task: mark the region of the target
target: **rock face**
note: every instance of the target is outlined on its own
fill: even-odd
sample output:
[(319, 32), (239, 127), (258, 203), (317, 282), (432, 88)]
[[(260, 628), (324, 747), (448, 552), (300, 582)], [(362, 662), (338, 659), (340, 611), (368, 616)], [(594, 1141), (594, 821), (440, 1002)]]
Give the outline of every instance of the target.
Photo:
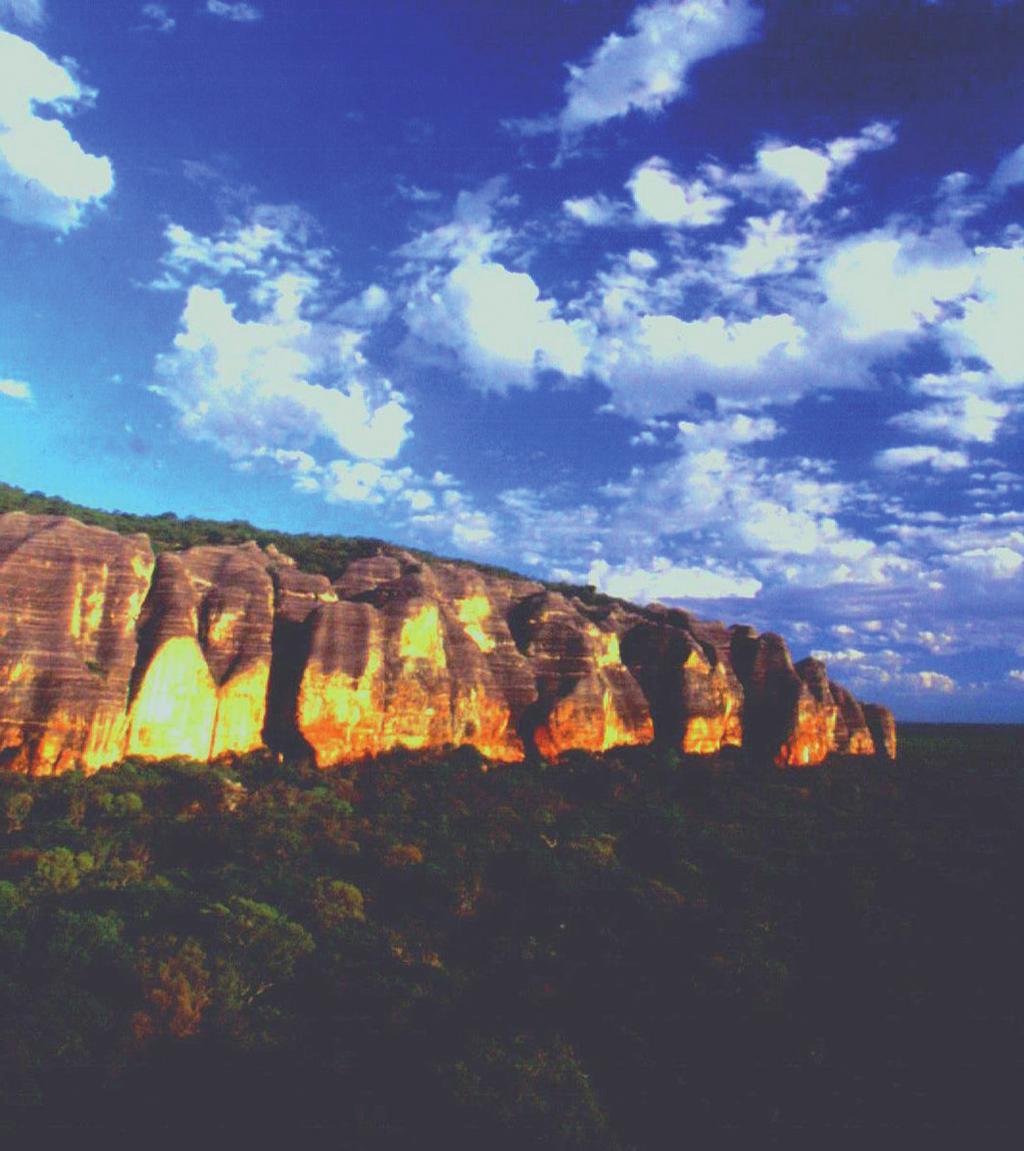
[(124, 537), (65, 518), (0, 515), (0, 766), (41, 774), (81, 767), (91, 771), (130, 755), (152, 758), (183, 756), (205, 761), (266, 747), (312, 757), (321, 767), (394, 750), (472, 745), (490, 759), (514, 763), (533, 753), (555, 761), (571, 749), (590, 751), (654, 742), (699, 755), (742, 745), (783, 765), (816, 764), (832, 752), (895, 757), (895, 723), (886, 708), (860, 704), (813, 658), (794, 665), (780, 636), (696, 619), (687, 612), (607, 601), (595, 606), (529, 581), (393, 551), (353, 561), (337, 581), (300, 571), (288, 557), (253, 543), (154, 555), (146, 536)]
[(164, 553), (158, 557), (152, 584), (139, 620), (138, 653), (129, 699), (126, 753), (157, 758), (183, 754), (201, 760), (231, 753), (243, 753), (262, 746), (271, 663), (271, 641), (274, 618), (273, 584), (267, 570), (267, 556), (254, 544), (237, 547), (198, 547), (181, 554)]
[(154, 555), (145, 536), (123, 537), (64, 518), (11, 513), (0, 517), (0, 758), (16, 769), (46, 774), (80, 765), (91, 770), (115, 762), (124, 754), (128, 725), (126, 703), (138, 648), (138, 625), (154, 566)]

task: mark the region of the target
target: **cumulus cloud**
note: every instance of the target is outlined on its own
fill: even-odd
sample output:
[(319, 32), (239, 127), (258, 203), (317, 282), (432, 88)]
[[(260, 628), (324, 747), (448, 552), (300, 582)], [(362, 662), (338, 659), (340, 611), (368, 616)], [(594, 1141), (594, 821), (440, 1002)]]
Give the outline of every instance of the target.
[(1022, 551), (1006, 546), (970, 548), (953, 557), (950, 562), (950, 567), (957, 571), (968, 573), (973, 576), (982, 576), (989, 580), (1005, 581), (1017, 577), (1024, 569), (1024, 555)]
[(570, 77), (566, 87), (567, 100), (558, 122), (563, 134), (571, 135), (635, 111), (654, 114), (685, 94), (689, 70), (698, 62), (744, 44), (754, 36), (760, 20), (757, 10), (746, 0), (663, 0), (637, 7), (630, 19), (628, 34), (610, 33), (584, 65), (569, 65)]
[(475, 385), (483, 389), (503, 390), (510, 386), (533, 387), (539, 373), (551, 370), (573, 378), (583, 373), (587, 347), (581, 322), (562, 319), (556, 301), (544, 297), (530, 273), (512, 270), (498, 258), (511, 240), (512, 232), (495, 224), (494, 214), (502, 204), (501, 181), (493, 181), (477, 192), (458, 196), (452, 221), (422, 234), (399, 250), (407, 260), (404, 317), (407, 329), (421, 347), (449, 352)]
[(595, 560), (588, 570), (588, 581), (604, 593), (636, 602), (738, 598), (752, 599), (763, 587), (759, 580), (730, 571), (677, 564), (662, 556), (656, 556), (647, 567), (628, 563), (610, 565), (606, 560)]
[(656, 156), (647, 160), (634, 171), (627, 185), (633, 197), (640, 221), (676, 227), (701, 228), (720, 223), (731, 204), (729, 199), (712, 191), (701, 178), (684, 183), (673, 173), (667, 161)]
[(432, 275), (423, 280), (406, 306), (405, 317), (410, 332), (424, 342), (453, 350), (478, 387), (501, 390), (511, 385), (532, 386), (539, 371), (552, 370), (571, 377), (582, 374), (586, 352), (578, 325), (557, 317), (555, 301), (542, 298), (538, 286), (528, 273), (511, 271), (501, 263), (470, 258), (459, 262), (443, 279)]
[(807, 334), (793, 316), (784, 313), (759, 316), (746, 321), (715, 315), (689, 321), (670, 314), (625, 315), (622, 321), (596, 341), (592, 350), (592, 369), (613, 391), (617, 408), (632, 415), (649, 416), (678, 410), (703, 391), (726, 397), (760, 399), (767, 391), (780, 400), (791, 398), (786, 386), (796, 366), (806, 361)]
[(977, 272), (972, 255), (957, 234), (922, 235), (913, 232), (884, 229), (853, 237), (833, 249), (821, 270), (821, 283), (831, 306), (839, 315), (843, 336), (851, 341), (866, 341), (888, 336), (906, 337), (943, 318), (949, 304), (961, 301), (974, 288)]
[(239, 2), (228, 2), (228, 0), (207, 0), (206, 9), (208, 14), (234, 22), (247, 23), (259, 21), (262, 17), (262, 11), (257, 7), (249, 3)]
[(90, 105), (96, 93), (84, 87), (66, 66), (56, 63), (30, 42), (0, 29), (0, 75), (5, 78), (0, 90), (0, 212), (18, 222), (66, 233), (81, 225), (88, 209), (102, 201), (114, 189), (114, 171), (109, 159), (84, 152), (60, 119)]
[(1024, 384), (1024, 339), (1020, 339), (1019, 324), (1024, 311), (1024, 247), (997, 247), (989, 246), (976, 249), (976, 279), (971, 296), (963, 302), (962, 316), (946, 325), (947, 339), (958, 353), (977, 356), (985, 360), (1004, 383), (1011, 385)]
[(7, 378), (5, 379), (0, 379), (0, 395), (6, 396), (13, 399), (25, 401), (30, 401), (32, 397), (31, 389), (29, 385), (23, 381)]
[(0, 0), (0, 20), (31, 27), (41, 25), (46, 20), (46, 7), (45, 0)]
[(355, 457), (379, 460), (394, 458), (405, 440), (410, 416), (401, 397), (383, 381), (374, 381), (357, 346), (340, 333), (326, 333), (301, 315), (315, 285), (286, 272), (272, 286), (274, 296), (267, 311), (252, 321), (240, 321), (222, 290), (195, 286), (190, 289), (173, 351), (158, 356), (156, 390), (177, 409), (182, 429), (193, 438), (214, 443), (239, 460), (268, 447), (305, 447), (324, 436)]
[(945, 403), (896, 415), (889, 420), (890, 424), (919, 434), (931, 434), (958, 441), (992, 443), (1002, 423), (1011, 411), (1011, 405), (975, 395), (968, 394)]
[(926, 466), (937, 472), (950, 472), (964, 469), (969, 466), (969, 458), (964, 452), (957, 450), (948, 450), (929, 445), (914, 445), (887, 449), (876, 454), (874, 458), (875, 466), (883, 471), (895, 472), (917, 467)]
[(811, 147), (778, 141), (767, 141), (756, 153), (754, 169), (739, 174), (734, 181), (738, 186), (751, 190), (761, 186), (790, 188), (809, 204), (820, 202), (829, 191), (834, 178), (863, 154), (892, 146), (896, 138), (893, 126), (882, 122), (868, 124), (856, 137), (839, 137), (820, 147)]

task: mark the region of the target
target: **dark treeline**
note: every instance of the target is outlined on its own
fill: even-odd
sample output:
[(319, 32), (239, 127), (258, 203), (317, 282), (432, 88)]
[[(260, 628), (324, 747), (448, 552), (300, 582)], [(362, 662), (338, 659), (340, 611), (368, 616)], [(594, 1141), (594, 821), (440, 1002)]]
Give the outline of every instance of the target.
[(2, 1124), (250, 1130), (324, 1126), (346, 1147), (672, 1148), (721, 1129), (777, 1134), (852, 1128), (985, 1130), (1018, 1123), (1022, 948), (1019, 880), (1024, 871), (1024, 781), (1019, 729), (904, 728), (900, 762), (836, 761), (806, 772), (783, 772), (736, 757), (687, 759), (648, 748), (489, 770), (475, 752), (403, 756), (323, 773), (257, 755), (227, 766), (130, 763), (89, 777), (0, 778), (0, 1112)]
[[(257, 527), (244, 520), (223, 521), (179, 516), (172, 512), (144, 515), (91, 508), (37, 491), (30, 492), (0, 482), (0, 514), (19, 510), (28, 514), (68, 516), (87, 524), (124, 534), (146, 533), (155, 552), (182, 550), (199, 545), (231, 545), (254, 541), (264, 548), (273, 545), (293, 559), (302, 570), (336, 580), (352, 560), (382, 552), (406, 551), (423, 559), (435, 559), (432, 554), (412, 548), (402, 548), (375, 538), (276, 531)], [(474, 562), (471, 566), (499, 575), (514, 575), (504, 568)], [(469, 561), (453, 559), (446, 562), (464, 563)]]

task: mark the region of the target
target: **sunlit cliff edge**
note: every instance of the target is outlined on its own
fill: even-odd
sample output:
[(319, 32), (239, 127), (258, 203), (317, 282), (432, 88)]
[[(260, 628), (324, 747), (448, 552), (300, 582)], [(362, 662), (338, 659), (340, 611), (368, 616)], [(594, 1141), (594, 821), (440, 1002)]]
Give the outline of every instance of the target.
[(312, 756), (321, 767), (401, 748), (426, 749), (471, 745), (493, 761), (515, 762), (535, 753), (555, 761), (568, 750), (592, 751), (655, 742), (699, 755), (742, 746), (784, 765), (816, 765), (831, 753), (895, 756), (895, 723), (887, 708), (858, 702), (812, 658), (794, 664), (781, 636), (697, 619), (686, 611), (601, 600), (595, 604), (532, 581), (389, 549), (350, 561), (338, 578), (306, 573), (272, 545), (199, 546), (156, 555), (146, 534), (124, 535), (69, 518), (16, 511), (0, 516), (0, 767), (36, 774), (99, 769), (131, 756), (212, 760), (262, 748)]

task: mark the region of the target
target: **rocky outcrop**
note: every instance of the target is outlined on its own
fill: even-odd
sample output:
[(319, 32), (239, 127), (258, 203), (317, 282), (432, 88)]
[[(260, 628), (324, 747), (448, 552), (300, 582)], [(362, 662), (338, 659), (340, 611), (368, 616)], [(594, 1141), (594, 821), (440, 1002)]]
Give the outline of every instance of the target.
[(536, 684), (537, 698), (528, 717), (529, 737), (537, 751), (546, 758), (557, 759), (566, 750), (602, 751), (611, 747), (650, 743), (655, 736), (650, 709), (641, 687), (622, 662), (619, 635), (625, 620), (606, 618), (599, 623), (581, 612), (574, 603), (558, 593), (540, 592), (516, 604), (510, 621), (520, 649), (528, 661)]
[(896, 759), (897, 747), (896, 724), (892, 711), (881, 705), (871, 703), (863, 705), (863, 710), (873, 741), (876, 752), (891, 760)]
[(0, 766), (37, 773), (106, 766), (128, 755), (212, 760), (265, 746), (327, 765), (391, 751), (471, 745), (493, 760), (515, 762), (535, 753), (555, 761), (569, 750), (597, 751), (654, 741), (696, 755), (742, 746), (784, 765), (816, 764), (831, 753), (896, 755), (892, 713), (875, 705), (862, 706), (813, 659), (794, 664), (780, 636), (696, 619), (688, 612), (607, 601), (592, 605), (534, 582), (390, 550), (352, 562), (337, 581), (302, 571), (284, 554), (255, 545), (194, 548), (155, 557), (145, 536), (124, 537), (65, 518), (0, 515)]
[(267, 570), (268, 558), (254, 543), (238, 547), (199, 547), (180, 554), (165, 553), (158, 556), (153, 581), (139, 619), (137, 660), (129, 697), (126, 754), (158, 758), (181, 754), (197, 759), (212, 759), (225, 754), (240, 754), (262, 746), (271, 663), (271, 641), (274, 618), (273, 586)]
[(31, 516), (15, 512), (0, 517), (0, 759), (12, 768), (44, 774), (82, 766), (90, 770), (115, 762), (124, 755), (128, 725), (126, 702), (137, 654), (139, 619), (154, 567), (154, 555), (145, 536), (123, 537), (64, 518)]

